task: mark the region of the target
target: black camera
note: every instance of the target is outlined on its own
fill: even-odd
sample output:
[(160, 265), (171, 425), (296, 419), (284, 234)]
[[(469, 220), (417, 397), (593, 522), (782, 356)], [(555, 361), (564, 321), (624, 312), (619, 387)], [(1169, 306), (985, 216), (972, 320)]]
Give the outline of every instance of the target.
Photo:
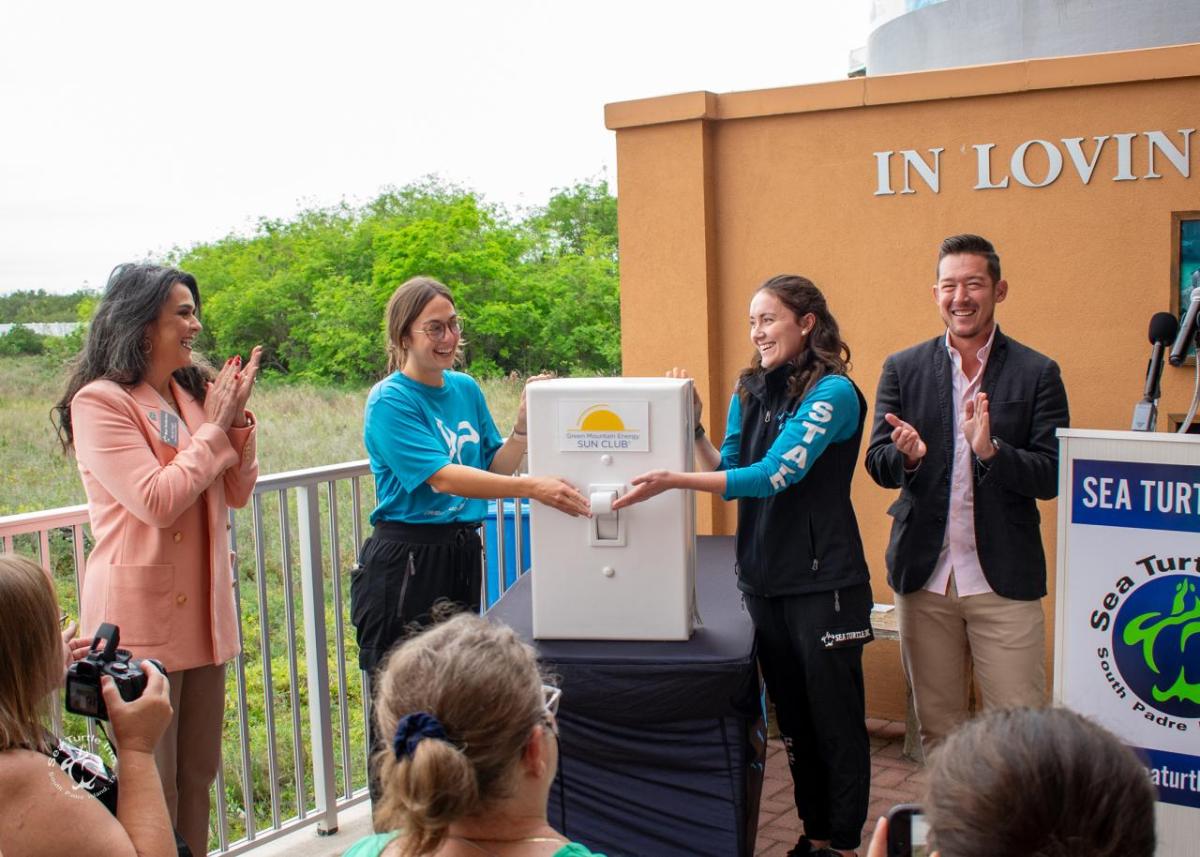
[(119, 627), (110, 623), (102, 623), (97, 631), (86, 656), (68, 667), (66, 682), (66, 709), (73, 713), (102, 720), (108, 720), (108, 713), (101, 691), (101, 679), (105, 674), (112, 678), (123, 700), (131, 701), (141, 697), (147, 683), (147, 663), (152, 664), (165, 675), (167, 670), (155, 659), (134, 659), (130, 651), (119, 648)]

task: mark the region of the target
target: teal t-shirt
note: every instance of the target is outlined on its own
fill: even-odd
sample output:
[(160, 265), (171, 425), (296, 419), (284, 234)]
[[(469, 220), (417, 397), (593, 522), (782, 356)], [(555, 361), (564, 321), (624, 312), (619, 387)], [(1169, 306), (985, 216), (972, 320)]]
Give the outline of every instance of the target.
[[(343, 855), (343, 857), (379, 857), (388, 844), (399, 834), (392, 832), (367, 836), (353, 844)], [(579, 843), (567, 843), (554, 853), (553, 857), (606, 857), (603, 854), (591, 851)]]
[(487, 501), (437, 493), (425, 480), (450, 463), (488, 470), (502, 442), (479, 386), (468, 374), (445, 370), (443, 387), (432, 387), (413, 380), (397, 371), (380, 381), (370, 391), (365, 408), (364, 441), (376, 483), (377, 505), (369, 518), (373, 524), (381, 520), (420, 524), (439, 524), (481, 521), (487, 516)]
[(741, 406), (738, 394), (734, 392), (728, 412), (726, 434), (721, 446), (721, 462), (718, 469), (727, 471), (725, 499), (772, 496), (804, 478), (812, 462), (831, 444), (852, 438), (858, 426), (860, 406), (853, 384), (843, 375), (827, 375), (814, 385), (785, 423), (764, 457), (759, 461), (743, 465), (739, 461), (741, 422)]

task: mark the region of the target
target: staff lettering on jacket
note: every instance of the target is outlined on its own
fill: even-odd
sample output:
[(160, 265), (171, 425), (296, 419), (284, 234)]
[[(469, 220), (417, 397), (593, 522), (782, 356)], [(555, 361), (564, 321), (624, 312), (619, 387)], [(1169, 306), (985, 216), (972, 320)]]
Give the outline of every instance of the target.
[[(801, 443), (781, 455), (784, 460), (775, 474), (770, 477), (772, 487), (776, 492), (786, 488), (786, 476), (802, 470), (807, 466), (807, 446), (817, 437), (826, 433), (827, 429), (822, 424), (828, 424), (833, 419), (833, 407), (831, 402), (821, 400), (813, 403), (807, 416), (801, 423), (806, 431)], [(789, 467), (787, 462), (794, 464), (796, 469)]]

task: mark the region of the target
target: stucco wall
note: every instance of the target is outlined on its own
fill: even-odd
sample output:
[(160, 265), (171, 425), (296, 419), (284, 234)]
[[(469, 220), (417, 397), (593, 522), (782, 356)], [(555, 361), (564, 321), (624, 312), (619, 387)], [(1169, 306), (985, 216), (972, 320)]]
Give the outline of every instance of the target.
[[(730, 94), (695, 93), (607, 105), (606, 122), (617, 134), (624, 374), (657, 375), (674, 365), (690, 368), (706, 401), (706, 423), (718, 441), (734, 379), (751, 356), (747, 320), (748, 297), (762, 280), (781, 271), (805, 274), (823, 289), (853, 351), (853, 376), (871, 402), (884, 357), (944, 330), (931, 295), (938, 242), (946, 235), (970, 231), (990, 237), (1000, 253), (1010, 291), (997, 316), (1006, 333), (1059, 360), (1077, 427), (1125, 429), (1140, 393), (1148, 354), (1146, 331), (1151, 314), (1170, 308), (1171, 211), (1200, 209), (1200, 140), (1179, 130), (1200, 128), (1200, 45), (843, 81), (795, 88)], [(879, 489), (861, 469), (852, 489), (878, 601), (891, 602), (883, 559), (890, 521), (884, 511), (896, 493)], [(869, 706), (876, 715), (903, 716), (903, 688), (895, 644), (868, 647)], [(1044, 140), (1063, 156), (1061, 175), (1045, 188), (1025, 187), (1016, 180), (1009, 156), (1028, 140)], [(913, 171), (903, 194), (902, 155), (890, 157), (890, 194), (881, 194), (877, 152), (912, 150), (932, 165), (932, 148), (941, 148), (937, 194)], [(1186, 411), (1193, 370), (1168, 367), (1163, 380), (1162, 412)], [(1188, 152), (1187, 178), (1156, 149), (1157, 178), (1149, 178), (1149, 130)], [(728, 533), (734, 526), (733, 504), (701, 502), (699, 530)], [(1063, 139), (1078, 138), (1085, 158), (1092, 158), (1098, 136), (1106, 136), (1088, 184), (1079, 177)], [(991, 184), (1010, 176), (1005, 189), (974, 189), (979, 182), (975, 145), (991, 144)], [(1043, 530), (1053, 589), (1056, 504), (1042, 503)], [(1030, 184), (1042, 181), (1050, 161), (1039, 143), (1024, 158)], [(1117, 134), (1128, 134), (1132, 180), (1121, 180)], [(1053, 592), (1046, 602), (1049, 661), (1052, 655)]]

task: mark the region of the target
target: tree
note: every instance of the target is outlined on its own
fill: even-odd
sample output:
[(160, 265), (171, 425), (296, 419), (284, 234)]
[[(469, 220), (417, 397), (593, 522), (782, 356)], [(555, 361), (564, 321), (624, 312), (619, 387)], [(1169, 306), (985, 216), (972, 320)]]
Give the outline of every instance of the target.
[(235, 236), (173, 252), (170, 262), (196, 275), (201, 287), (203, 332), (200, 345), (220, 359), (262, 343), (268, 371), (342, 383), (380, 378), (386, 367), (385, 306), (395, 288), (414, 275), (429, 275), (449, 286), (466, 325), (466, 355), (476, 374), (555, 370), (609, 374), (619, 370), (618, 287), (616, 255), (615, 204), (604, 182), (577, 185), (557, 192), (546, 206), (519, 220), (470, 191), (429, 177), (404, 188), (388, 188), (359, 209), (343, 205), (306, 210), (290, 221), (262, 220), (250, 236)]

